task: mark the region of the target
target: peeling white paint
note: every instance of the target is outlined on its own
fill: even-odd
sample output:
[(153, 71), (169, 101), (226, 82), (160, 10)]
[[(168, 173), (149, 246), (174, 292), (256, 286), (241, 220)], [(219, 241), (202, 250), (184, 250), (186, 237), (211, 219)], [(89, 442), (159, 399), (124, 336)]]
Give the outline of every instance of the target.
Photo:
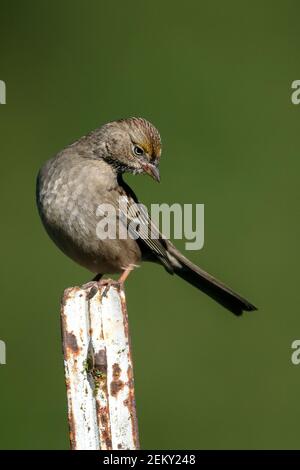
[(139, 447), (138, 441), (137, 426), (132, 373), (132, 363), (128, 330), (128, 323), (124, 292), (117, 283), (112, 284), (104, 298), (103, 292), (107, 287), (103, 284), (94, 283), (87, 288), (72, 288), (65, 291), (62, 308), (62, 326), (68, 401), (68, 408), (71, 444), (73, 449), (115, 450), (120, 449), (129, 449), (133, 450)]

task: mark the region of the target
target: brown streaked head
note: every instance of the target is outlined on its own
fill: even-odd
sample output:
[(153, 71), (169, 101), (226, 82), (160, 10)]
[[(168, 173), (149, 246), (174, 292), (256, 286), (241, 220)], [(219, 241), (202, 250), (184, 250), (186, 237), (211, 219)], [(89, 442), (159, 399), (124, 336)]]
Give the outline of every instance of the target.
[(159, 181), (159, 172), (158, 167), (161, 154), (161, 140), (159, 132), (150, 122), (143, 118), (132, 117), (127, 119), (122, 119), (108, 123), (103, 126), (96, 132), (98, 144), (98, 148), (102, 150), (98, 155), (107, 160), (121, 173), (125, 172), (138, 173), (146, 173), (153, 177), (156, 181)]
[(160, 135), (158, 131), (150, 122), (143, 118), (139, 118), (131, 117), (133, 118), (123, 119), (116, 121), (125, 126), (131, 136), (133, 143), (141, 145), (147, 157), (149, 158), (150, 162), (159, 161), (161, 154), (161, 139)]

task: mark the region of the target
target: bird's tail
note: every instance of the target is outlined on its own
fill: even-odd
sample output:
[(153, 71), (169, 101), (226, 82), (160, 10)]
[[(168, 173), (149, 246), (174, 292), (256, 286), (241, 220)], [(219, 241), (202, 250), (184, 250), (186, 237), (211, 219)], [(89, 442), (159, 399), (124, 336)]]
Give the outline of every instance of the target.
[(174, 273), (179, 276), (205, 293), (239, 317), (244, 311), (253, 311), (258, 309), (255, 306), (215, 278), (194, 264), (182, 255), (176, 248), (173, 250), (169, 248), (169, 252), (175, 257), (178, 262), (174, 268)]

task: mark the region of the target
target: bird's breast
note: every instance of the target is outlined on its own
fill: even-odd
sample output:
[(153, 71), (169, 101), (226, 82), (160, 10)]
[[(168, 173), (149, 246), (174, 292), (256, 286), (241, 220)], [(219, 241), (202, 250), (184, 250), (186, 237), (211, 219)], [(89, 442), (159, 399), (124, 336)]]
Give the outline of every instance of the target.
[[(42, 221), (50, 237), (63, 252), (79, 264), (96, 273), (117, 273), (130, 264), (137, 264), (141, 258), (141, 251), (136, 241), (129, 238), (119, 240), (118, 235), (118, 229), (115, 238), (111, 237), (111, 233), (107, 233), (107, 238), (99, 228), (103, 227), (103, 213), (101, 209), (107, 205), (116, 206), (119, 195), (119, 191), (113, 186), (117, 184), (109, 170), (94, 163), (80, 159), (69, 159), (59, 158), (48, 161), (39, 173), (37, 184), (37, 203)], [(116, 222), (117, 230), (119, 220), (117, 217)]]

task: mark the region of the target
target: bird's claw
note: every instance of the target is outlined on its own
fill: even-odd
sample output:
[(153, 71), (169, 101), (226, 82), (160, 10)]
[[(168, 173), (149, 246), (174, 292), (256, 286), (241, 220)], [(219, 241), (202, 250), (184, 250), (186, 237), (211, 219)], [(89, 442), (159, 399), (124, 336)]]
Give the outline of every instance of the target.
[(101, 281), (101, 286), (105, 288), (104, 289), (102, 293), (102, 297), (106, 297), (108, 293), (108, 292), (112, 285), (116, 283), (117, 282), (112, 279), (105, 279)]

